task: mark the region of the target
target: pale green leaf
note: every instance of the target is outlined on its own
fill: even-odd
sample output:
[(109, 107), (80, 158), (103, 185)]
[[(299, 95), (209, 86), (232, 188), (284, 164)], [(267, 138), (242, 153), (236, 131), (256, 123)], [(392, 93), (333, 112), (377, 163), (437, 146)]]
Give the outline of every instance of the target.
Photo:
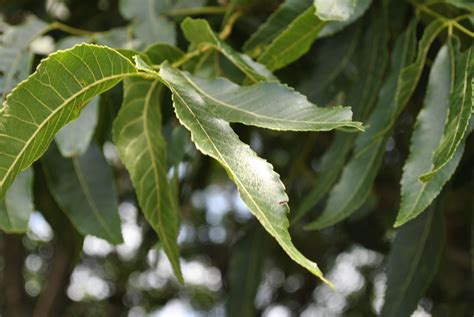
[[(361, 37), (356, 36), (355, 41), (359, 43), (356, 48), (354, 55), (348, 63), (347, 68), (358, 67), (352, 83), (343, 85), (347, 90), (347, 103), (354, 110), (354, 117), (361, 121), (365, 121), (372, 107), (375, 103), (380, 89), (388, 60), (387, 46), (388, 38), (388, 29), (386, 21), (386, 13), (382, 14), (378, 11), (374, 11), (370, 17), (370, 21)], [(311, 191), (302, 201), (295, 214), (295, 221), (316, 206), (319, 202), (329, 191), (339, 177), (348, 156), (352, 148), (357, 135), (338, 132), (333, 142), (321, 159), (320, 172)], [(327, 40), (339, 40), (343, 34), (349, 32), (343, 32)], [(322, 74), (313, 83), (314, 87), (321, 81)], [(305, 229), (311, 229), (313, 224), (308, 224)], [(340, 63), (342, 59), (335, 53), (337, 59)], [(329, 50), (322, 63), (330, 53)]]
[(264, 261), (269, 250), (266, 236), (264, 231), (259, 227), (253, 226), (251, 232), (246, 234), (242, 239), (238, 241), (231, 251), (232, 256), (230, 260), (230, 266), (229, 271), (230, 279), (229, 283), (230, 289), (226, 305), (227, 307), (227, 316), (232, 317), (251, 317), (256, 315), (255, 298), (263, 275)]
[[(271, 82), (265, 82), (247, 86), (240, 86), (224, 78), (212, 79), (202, 79), (185, 72), (174, 70), (172, 78), (164, 78), (172, 84), (174, 89), (201, 106), (207, 112), (211, 113), (216, 117), (223, 119), (228, 122), (236, 122), (275, 130), (308, 131), (325, 131), (340, 128), (362, 129), (361, 123), (351, 121), (352, 115), (350, 108), (340, 106), (321, 108), (309, 102), (305, 96), (282, 84)], [(168, 66), (169, 71), (165, 74), (172, 72)]]
[(186, 18), (180, 25), (187, 40), (198, 46), (208, 45), (212, 45), (226, 57), (250, 79), (255, 82), (274, 78), (272, 74), (263, 66), (253, 61), (247, 56), (237, 52), (224, 42), (220, 40), (218, 36), (214, 33), (206, 20), (202, 19), (196, 19)]
[(87, 149), (92, 139), (98, 119), (98, 113), (99, 97), (94, 97), (84, 109), (79, 116), (79, 117), (62, 128), (55, 136), (55, 140), (61, 153), (65, 157), (69, 157), (78, 156), (84, 153)]
[(456, 63), (454, 87), (449, 102), (449, 112), (443, 135), (441, 141), (434, 154), (433, 165), (428, 173), (423, 174), (420, 178), (424, 183), (431, 179), (451, 160), (462, 141), (467, 131), (473, 107), (472, 104), (473, 93), (472, 88), (472, 79), (474, 75), (474, 58), (473, 49), (472, 47), (462, 54), (456, 51), (455, 59)]
[(284, 31), (279, 34), (266, 48), (260, 56), (259, 55), (258, 61), (272, 71), (282, 68), (298, 59), (308, 51), (320, 32), (326, 24), (327, 22), (321, 20), (314, 15), (314, 8), (312, 5), (302, 13), (287, 26)]
[(161, 14), (169, 7), (168, 1), (158, 0), (120, 0), (119, 4), (120, 12), (126, 19), (131, 20), (131, 25), (135, 36), (145, 44), (157, 42), (165, 42), (171, 44), (175, 44), (176, 40), (176, 31), (174, 23)]
[(33, 194), (32, 190), (33, 182), (33, 172), (31, 169), (27, 169), (18, 175), (12, 185), (6, 193), (4, 199), (0, 200), (0, 229), (5, 232), (10, 233), (26, 233), (30, 216), (34, 209), (33, 202)]
[(416, 308), (418, 303), (437, 270), (438, 265), (443, 250), (445, 230), (441, 210), (432, 206), (429, 210), (419, 217), (406, 224), (398, 230), (397, 234), (392, 246), (388, 261), (387, 283), (387, 287), (384, 304), (380, 316), (387, 317), (410, 316)]
[(448, 101), (450, 90), (453, 84), (451, 81), (453, 70), (450, 69), (452, 64), (451, 60), (454, 56), (449, 57), (448, 47), (444, 46), (439, 52), (435, 60), (431, 70), (423, 107), (418, 116), (411, 141), (410, 154), (403, 168), (403, 175), (401, 181), (401, 204), (395, 225), (398, 226), (402, 225), (409, 220), (416, 217), (427, 208), (439, 193), (444, 185), (453, 174), (459, 162), (462, 155), (462, 149), (448, 165), (429, 182), (423, 183), (419, 181), (419, 175), (431, 167), (433, 157), (433, 153), (440, 141), (443, 134), (444, 126), (448, 111)]
[(256, 155), (247, 144), (241, 142), (227, 121), (215, 117), (209, 112), (207, 107), (203, 107), (202, 98), (193, 91), (189, 91), (181, 87), (182, 73), (172, 68), (166, 62), (160, 69), (160, 74), (172, 91), (175, 110), (180, 122), (191, 132), (193, 141), (201, 152), (214, 158), (223, 166), (230, 177), (235, 182), (243, 200), (268, 232), (272, 235), (291, 258), (312, 273), (327, 282), (316, 264), (305, 257), (296, 249), (292, 242), (288, 230), (289, 225), (287, 215), (289, 211), (288, 200), (284, 186), (270, 164)]
[(408, 29), (397, 42), (392, 58), (390, 73), (380, 92), (378, 102), (367, 123), (368, 128), (366, 132), (358, 136), (352, 157), (344, 169), (340, 179), (331, 192), (326, 206), (319, 218), (315, 221), (313, 228), (318, 229), (332, 225), (348, 217), (362, 205), (368, 196), (378, 170), (381, 164), (385, 148), (396, 119), (405, 106), (416, 87), (421, 74), (429, 47), (444, 26), (442, 22), (436, 21), (427, 27), (419, 43), (416, 59), (413, 61), (415, 50), (415, 29), (416, 23), (411, 23)]
[(29, 46), (30, 42), (42, 32), (46, 28), (46, 23), (33, 16), (28, 16), (22, 24), (14, 26), (7, 26), (0, 36), (0, 104), (4, 100), (6, 96), (17, 83), (26, 78), (29, 74), (34, 54), (30, 51)]
[(244, 51), (248, 53), (249, 55), (254, 57), (259, 55), (262, 50), (276, 37), (287, 28), (288, 25), (311, 5), (312, 0), (285, 0), (272, 14), (251, 36), (245, 43), (243, 47)]
[(163, 86), (157, 81), (151, 81), (139, 78), (126, 79), (124, 86), (124, 100), (120, 111), (114, 123), (113, 132), (115, 142), (122, 161), (129, 172), (136, 191), (139, 204), (146, 218), (159, 237), (162, 246), (170, 261), (179, 280), (183, 283), (179, 262), (179, 250), (177, 245), (178, 225), (178, 210), (172, 201), (171, 191), (167, 179), (167, 158), (166, 143), (161, 133), (161, 93)]
[(69, 50), (56, 52), (41, 62), (36, 72), (15, 88), (5, 101), (4, 106), (0, 111), (0, 198), (4, 195), (5, 191), (20, 172), (28, 167), (44, 153), (60, 128), (78, 116), (83, 107), (94, 97), (118, 84), (124, 77), (138, 75), (134, 65), (124, 56), (109, 48), (94, 45), (82, 44)]
[(314, 5), (316, 9), (315, 13), (321, 20), (328, 21), (334, 21), (332, 20), (340, 21), (344, 21), (348, 20), (350, 16), (354, 13), (355, 5), (356, 7), (357, 0), (314, 0)]
[(42, 165), (47, 179), (47, 185), (56, 202), (82, 235), (93, 235), (106, 240), (114, 244), (122, 243), (121, 226), (118, 211), (118, 199), (114, 183), (112, 172), (99, 148), (93, 143), (83, 155), (72, 158), (63, 158), (54, 144), (52, 144), (41, 160)]
[(363, 15), (367, 10), (370, 6), (373, 0), (357, 0), (353, 13), (349, 17), (346, 21), (334, 21), (328, 22), (321, 32), (319, 33), (318, 38), (327, 37), (325, 36), (330, 36), (344, 29), (349, 25), (353, 23)]

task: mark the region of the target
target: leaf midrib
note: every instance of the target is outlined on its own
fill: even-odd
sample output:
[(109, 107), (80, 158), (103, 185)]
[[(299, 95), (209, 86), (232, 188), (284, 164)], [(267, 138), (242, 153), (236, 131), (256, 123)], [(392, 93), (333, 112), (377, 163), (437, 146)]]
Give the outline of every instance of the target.
[(217, 99), (210, 95), (195, 84), (186, 74), (182, 72), (181, 74), (188, 83), (196, 90), (201, 93), (207, 98), (225, 107), (230, 108), (239, 112), (242, 112), (252, 116), (275, 122), (283, 122), (281, 123), (289, 122), (294, 123), (317, 124), (324, 125), (326, 124), (330, 124), (349, 125), (355, 127), (359, 126), (355, 122), (351, 121), (313, 121), (285, 119), (274, 118), (256, 113), (234, 106), (223, 101)]

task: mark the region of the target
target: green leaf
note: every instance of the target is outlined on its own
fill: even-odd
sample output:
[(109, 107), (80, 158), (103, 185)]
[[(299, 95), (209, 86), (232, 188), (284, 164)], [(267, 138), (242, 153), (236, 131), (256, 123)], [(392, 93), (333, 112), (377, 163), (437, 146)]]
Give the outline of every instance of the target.
[(7, 26), (0, 38), (0, 104), (4, 100), (6, 96), (17, 83), (25, 79), (29, 74), (34, 54), (30, 51), (29, 46), (30, 42), (36, 37), (42, 33), (47, 24), (33, 16), (28, 16), (23, 24), (15, 26)]
[(339, 21), (344, 21), (348, 20), (350, 16), (354, 13), (355, 5), (356, 7), (357, 0), (314, 0), (314, 5), (316, 9), (315, 13), (321, 20), (326, 21), (336, 20)]
[(252, 34), (250, 38), (244, 43), (243, 50), (253, 57), (258, 56), (263, 49), (276, 37), (287, 28), (288, 25), (311, 5), (312, 0), (285, 0), (272, 14), (264, 23), (260, 25), (256, 32)]
[(422, 174), (420, 178), (424, 183), (433, 178), (444, 166), (449, 163), (465, 136), (473, 108), (472, 97), (473, 99), (472, 82), (474, 71), (474, 61), (473, 48), (471, 47), (463, 54), (456, 52), (455, 56), (456, 66), (454, 87), (449, 102), (449, 114), (441, 141), (434, 154), (433, 165), (428, 173)]
[(453, 174), (459, 162), (462, 155), (462, 151), (458, 152), (455, 158), (431, 181), (426, 183), (419, 182), (418, 176), (431, 167), (434, 151), (441, 140), (448, 111), (448, 100), (450, 91), (452, 74), (450, 58), (454, 58), (454, 56), (449, 57), (448, 47), (444, 46), (439, 52), (435, 60), (431, 70), (423, 107), (418, 116), (415, 126), (411, 141), (410, 154), (403, 168), (403, 175), (401, 181), (401, 204), (395, 226), (399, 226), (416, 217), (427, 208), (440, 192), (444, 185)]
[(70, 158), (63, 158), (54, 143), (45, 154), (41, 161), (47, 180), (47, 184), (50, 191), (57, 203), (76, 227), (78, 231), (84, 235), (93, 235), (106, 240), (113, 244), (123, 243), (120, 220), (118, 213), (118, 199), (114, 183), (112, 172), (99, 148), (92, 143), (87, 152), (78, 157)]
[(82, 155), (87, 149), (92, 139), (98, 119), (98, 113), (99, 97), (94, 97), (84, 109), (79, 116), (79, 117), (62, 128), (55, 136), (55, 140), (61, 153), (65, 157), (70, 157)]
[(363, 15), (371, 5), (372, 0), (356, 0), (356, 4), (354, 9), (352, 13), (346, 21), (332, 21), (327, 23), (323, 30), (319, 33), (318, 38), (327, 37), (325, 36), (330, 36), (344, 29), (349, 25), (353, 23)]
[(34, 209), (32, 188), (33, 184), (33, 173), (31, 169), (27, 169), (20, 174), (15, 180), (12, 185), (6, 193), (4, 199), (0, 200), (0, 229), (8, 233), (26, 233), (30, 216)]
[(212, 115), (202, 103), (202, 98), (193, 91), (188, 91), (185, 87), (181, 87), (182, 80), (182, 73), (172, 68), (166, 62), (160, 69), (160, 74), (172, 92), (175, 110), (180, 122), (191, 132), (193, 141), (201, 152), (214, 158), (223, 166), (230, 177), (235, 182), (243, 200), (268, 232), (272, 235), (291, 258), (316, 276), (329, 283), (323, 276), (317, 265), (306, 258), (296, 249), (292, 242), (288, 230), (289, 225), (287, 215), (289, 211), (288, 203), (288, 197), (285, 192), (284, 186), (270, 164), (260, 158), (246, 144), (241, 142), (238, 137), (227, 122)]
[(283, 32), (278, 35), (258, 58), (258, 62), (266, 66), (269, 70), (273, 71), (282, 68), (298, 59), (308, 51), (320, 32), (327, 23), (314, 16), (315, 9), (312, 5), (302, 13), (287, 26)]
[(187, 40), (199, 47), (206, 45), (212, 45), (234, 64), (239, 69), (254, 82), (267, 80), (275, 77), (263, 66), (253, 61), (247, 56), (237, 52), (224, 42), (220, 40), (218, 36), (214, 33), (206, 20), (202, 19), (196, 19), (186, 18), (180, 25)]
[(150, 60), (152, 64), (156, 65), (160, 64), (166, 60), (167, 60), (171, 63), (178, 60), (183, 57), (184, 57), (185, 53), (181, 50), (175, 46), (164, 43), (158, 43), (148, 47), (145, 51), (146, 56), (147, 55)]
[(143, 42), (142, 44), (161, 42), (172, 44), (176, 44), (176, 31), (174, 23), (161, 14), (169, 7), (168, 1), (156, 0), (120, 0), (119, 5), (120, 12), (125, 18), (131, 20), (131, 26), (136, 37)]
[(437, 269), (443, 249), (445, 230), (441, 210), (433, 206), (429, 210), (419, 217), (400, 228), (393, 243), (392, 249), (388, 258), (387, 288), (385, 296), (385, 302), (380, 315), (384, 317), (393, 316), (410, 316), (417, 307), (418, 302), (429, 285)]
[[(164, 78), (173, 85), (173, 89), (180, 92), (184, 96), (200, 106), (214, 116), (229, 122), (236, 122), (276, 130), (289, 131), (325, 131), (340, 128), (349, 128), (362, 130), (361, 123), (351, 121), (352, 115), (350, 108), (340, 106), (323, 108), (317, 106), (309, 102), (304, 96), (284, 85), (272, 82), (265, 82), (247, 86), (240, 86), (224, 78), (212, 79), (202, 79), (185, 72), (174, 70), (172, 78)], [(165, 74), (171, 73), (171, 68), (167, 67), (169, 71)]]
[(177, 243), (178, 229), (178, 210), (172, 201), (171, 191), (167, 179), (167, 158), (166, 143), (161, 133), (161, 93), (163, 86), (157, 81), (151, 81), (140, 78), (126, 79), (124, 86), (124, 100), (120, 111), (114, 123), (113, 132), (114, 140), (121, 158), (129, 173), (137, 194), (139, 204), (146, 218), (159, 237), (164, 250), (171, 262), (178, 280), (183, 284), (183, 279), (179, 264), (179, 251)]
[(69, 50), (56, 52), (41, 62), (36, 72), (15, 88), (7, 98), (0, 113), (0, 199), (4, 195), (6, 190), (17, 175), (24, 169), (28, 167), (44, 153), (55, 134), (62, 127), (78, 116), (82, 108), (89, 100), (114, 86), (127, 76), (138, 75), (135, 67), (128, 59), (110, 48), (87, 44), (81, 44)]
[[(388, 27), (386, 21), (386, 11), (382, 14), (375, 9), (369, 17), (370, 21), (361, 37), (354, 37), (360, 43), (355, 49), (354, 55), (348, 63), (347, 69), (353, 69), (354, 65), (357, 67), (353, 82), (349, 85), (344, 83), (347, 93), (347, 103), (353, 109), (355, 118), (365, 121), (372, 107), (375, 103), (383, 78), (388, 60), (387, 46), (388, 38)], [(349, 154), (353, 147), (354, 142), (357, 135), (338, 132), (333, 142), (321, 159), (320, 172), (313, 188), (303, 200), (295, 213), (295, 221), (316, 206), (319, 202), (329, 191), (340, 175)], [(346, 31), (330, 39), (338, 40)], [(320, 82), (320, 76), (315, 78), (313, 86)], [(314, 224), (310, 223), (304, 228), (311, 229)], [(336, 57), (340, 62), (341, 58), (336, 53)]]
[(332, 225), (348, 217), (362, 205), (368, 196), (378, 170), (381, 164), (385, 148), (396, 119), (407, 103), (417, 84), (421, 74), (429, 47), (444, 26), (442, 22), (436, 21), (427, 27), (419, 43), (417, 57), (413, 62), (415, 50), (415, 29), (416, 23), (412, 22), (404, 34), (397, 42), (392, 58), (392, 63), (390, 73), (380, 92), (378, 102), (367, 123), (368, 130), (357, 138), (353, 155), (349, 162), (345, 167), (341, 177), (331, 192), (326, 207), (311, 228), (319, 229)]
[(255, 302), (255, 298), (261, 281), (265, 259), (268, 252), (268, 245), (265, 233), (260, 227), (253, 226), (251, 232), (246, 234), (231, 250), (232, 254), (230, 268), (230, 288), (227, 303), (227, 315), (230, 317), (251, 317), (256, 315)]

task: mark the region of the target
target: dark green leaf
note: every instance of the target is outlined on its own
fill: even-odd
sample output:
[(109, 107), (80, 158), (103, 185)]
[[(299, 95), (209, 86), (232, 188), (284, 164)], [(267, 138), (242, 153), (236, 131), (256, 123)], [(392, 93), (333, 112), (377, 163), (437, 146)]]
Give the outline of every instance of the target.
[(122, 243), (121, 227), (117, 203), (118, 199), (113, 180), (112, 172), (100, 150), (96, 145), (92, 144), (83, 155), (71, 159), (63, 158), (54, 144), (53, 144), (41, 160), (47, 180), (48, 187), (55, 200), (80, 233), (84, 235), (93, 235), (106, 240), (114, 244)]
[(70, 157), (82, 155), (87, 149), (92, 139), (98, 119), (98, 113), (99, 97), (94, 97), (84, 109), (79, 116), (79, 117), (62, 128), (55, 136), (55, 140), (61, 153), (65, 157)]
[(234, 247), (232, 251), (232, 255), (230, 267), (230, 289), (227, 302), (227, 313), (229, 317), (251, 317), (256, 315), (255, 303), (255, 299), (262, 277), (264, 262), (268, 250), (265, 233), (260, 227), (254, 227), (252, 231), (244, 236)]
[(28, 169), (19, 174), (12, 185), (6, 193), (4, 199), (0, 200), (0, 229), (8, 233), (23, 233), (27, 231), (30, 216), (34, 209), (32, 188), (33, 182), (33, 173), (31, 169)]
[(433, 206), (429, 210), (419, 217), (401, 227), (398, 231), (389, 256), (387, 278), (387, 288), (385, 296), (385, 302), (380, 315), (384, 317), (393, 316), (410, 316), (416, 308), (418, 303), (426, 289), (429, 285), (437, 269), (443, 249), (445, 231), (443, 217), (440, 209)]
[(368, 130), (357, 138), (353, 155), (351, 159), (344, 169), (340, 179), (331, 192), (326, 207), (321, 215), (314, 224), (314, 228), (318, 229), (332, 225), (348, 217), (364, 203), (369, 193), (383, 157), (385, 147), (396, 119), (407, 103), (417, 84), (423, 68), (429, 47), (444, 26), (443, 22), (435, 21), (427, 27), (419, 43), (417, 57), (413, 62), (415, 50), (415, 29), (416, 23), (412, 22), (409, 28), (397, 42), (392, 59), (392, 63), (390, 73), (380, 92), (378, 102), (368, 121)]
[(282, 68), (298, 59), (308, 51), (320, 32), (327, 23), (315, 17), (313, 5), (302, 13), (277, 36), (259, 57), (258, 61), (272, 71)]
[(261, 51), (263, 51), (264, 47), (270, 43), (282, 32), (286, 29), (288, 25), (311, 5), (312, 0), (285, 0), (272, 14), (244, 44), (243, 49), (249, 54), (254, 57), (259, 55)]
[[(354, 116), (361, 121), (365, 121), (369, 112), (376, 101), (377, 96), (382, 82), (388, 60), (387, 47), (388, 34), (387, 30), (386, 15), (374, 11), (370, 18), (371, 23), (367, 27), (367, 31), (362, 34), (362, 37), (354, 36), (356, 42), (360, 42), (353, 57), (343, 57), (351, 60), (348, 64), (347, 68), (357, 67), (357, 72), (351, 85), (344, 84), (343, 88), (347, 89), (347, 103), (354, 111)], [(337, 180), (343, 168), (347, 158), (353, 146), (356, 135), (339, 132), (337, 133), (334, 140), (330, 147), (321, 159), (320, 172), (313, 188), (308, 195), (306, 195), (295, 214), (294, 222), (295, 221), (316, 206), (321, 199), (325, 196)], [(323, 73), (319, 73), (321, 76), (314, 76), (313, 86), (319, 84)], [(338, 41), (347, 32), (344, 32), (331, 38)], [(342, 59), (334, 52), (340, 64)], [(327, 58), (330, 53), (329, 50), (323, 61), (327, 60)], [(305, 227), (309, 229), (313, 226), (309, 224)], [(323, 67), (324, 73), (328, 73), (327, 69)], [(366, 74), (372, 74), (367, 77)]]

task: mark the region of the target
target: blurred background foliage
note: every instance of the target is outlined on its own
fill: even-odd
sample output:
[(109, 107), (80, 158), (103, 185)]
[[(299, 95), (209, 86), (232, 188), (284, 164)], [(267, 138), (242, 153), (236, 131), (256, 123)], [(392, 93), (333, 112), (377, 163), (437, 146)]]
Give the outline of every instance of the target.
[[(153, 232), (139, 211), (130, 180), (110, 141), (110, 119), (119, 111), (122, 95), (120, 87), (107, 92), (100, 102), (100, 122), (94, 138), (104, 145), (104, 155), (113, 167), (120, 197), (119, 209), (125, 243), (115, 247), (93, 236), (81, 237), (61, 212), (46, 188), (39, 163), (35, 167), (35, 212), (31, 218), (27, 235), (0, 234), (0, 316), (222, 316), (228, 311), (230, 316), (373, 316), (380, 312), (386, 287), (387, 255), (395, 235), (392, 225), (399, 207), (399, 183), (403, 164), (408, 155), (408, 148), (412, 127), (423, 98), (424, 90), (418, 89), (400, 118), (386, 148), (383, 163), (367, 202), (358, 212), (342, 223), (319, 231), (307, 231), (302, 227), (322, 209), (321, 203), (309, 213), (308, 219), (300, 219), (290, 228), (295, 245), (309, 258), (317, 260), (324, 273), (336, 286), (335, 292), (294, 263), (263, 230), (241, 201), (235, 188), (217, 163), (197, 153), (187, 134), (178, 136), (185, 145), (185, 157), (180, 166), (181, 227), (179, 236), (185, 285), (178, 284)], [(474, 283), (470, 254), (474, 209), (474, 139), (471, 135), (466, 142), (466, 152), (454, 177), (450, 180), (437, 205), (445, 220), (446, 238), (438, 271), (414, 314), (418, 316), (472, 316), (474, 312)], [(234, 125), (241, 138), (274, 165), (286, 186), (293, 212), (317, 180), (322, 155), (334, 139), (334, 133), (281, 133)], [(321, 85), (320, 69), (337, 60), (338, 55), (324, 53), (347, 50), (348, 41), (364, 28), (374, 14), (370, 12), (341, 34), (318, 40), (309, 53), (295, 63), (276, 73), (281, 80), (303, 92), (316, 104), (345, 103), (351, 83), (366, 75), (354, 58), (332, 79)], [(19, 24), (30, 12), (46, 22), (58, 20), (70, 26), (91, 31), (103, 31), (126, 26), (128, 22), (120, 13), (118, 0), (0, 0), (0, 11), (7, 24)], [(241, 47), (250, 34), (279, 6), (279, 0), (247, 1), (245, 15), (238, 20), (228, 40), (234, 47)], [(393, 1), (389, 19), (391, 36), (389, 47), (413, 14), (411, 5), (402, 1)], [(218, 71), (233, 73), (232, 68), (216, 54), (210, 60), (219, 66)], [(222, 15), (205, 15), (215, 29), (219, 29)], [(66, 36), (64, 32), (52, 31), (47, 41), (57, 42)], [(164, 122), (173, 122), (172, 106), (164, 105)], [(228, 5), (227, 0), (209, 1), (208, 5)], [(178, 33), (178, 47), (187, 48), (182, 35)], [(123, 36), (110, 45), (126, 46)], [(425, 87), (428, 75), (424, 72), (419, 87)], [(180, 21), (183, 16), (169, 16), (171, 20)], [(428, 56), (428, 65), (434, 57), (431, 51)]]

